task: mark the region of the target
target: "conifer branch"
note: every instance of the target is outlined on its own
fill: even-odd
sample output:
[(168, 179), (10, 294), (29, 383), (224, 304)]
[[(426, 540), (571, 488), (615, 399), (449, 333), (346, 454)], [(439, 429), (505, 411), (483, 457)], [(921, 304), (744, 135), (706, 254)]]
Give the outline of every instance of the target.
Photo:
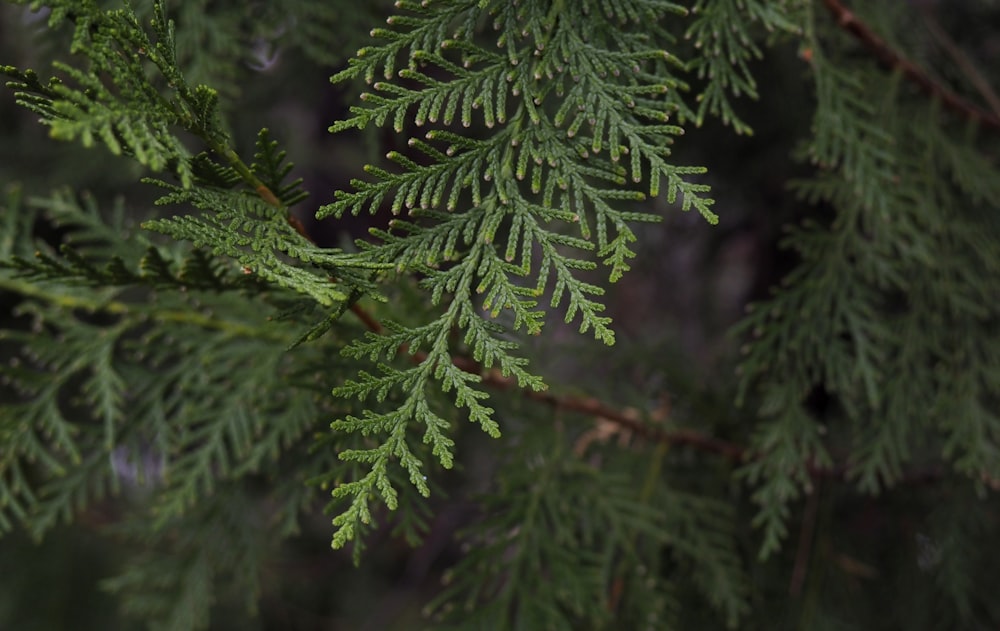
[(219, 331), (227, 336), (247, 338), (255, 338), (283, 343), (288, 343), (288, 338), (277, 331), (262, 327), (255, 327), (242, 323), (202, 314), (196, 310), (166, 309), (159, 309), (154, 306), (117, 300), (105, 300), (98, 296), (74, 294), (48, 290), (39, 284), (0, 276), (0, 290), (8, 291), (24, 296), (44, 301), (64, 310), (79, 310), (89, 313), (98, 313), (135, 318), (140, 320), (149, 319), (165, 323), (196, 326), (203, 329)]
[[(586, 398), (556, 395), (548, 391), (538, 391), (523, 389), (523, 396), (556, 409), (574, 412), (597, 419), (607, 420), (653, 443), (668, 444), (691, 447), (700, 451), (717, 454), (734, 462), (742, 461), (746, 453), (746, 448), (738, 444), (722, 440), (694, 430), (658, 428), (650, 425), (624, 411), (592, 397)], [(501, 390), (518, 387), (516, 379), (504, 376), (499, 370), (493, 369), (484, 372), (482, 366), (471, 358), (456, 355), (451, 358), (452, 363), (463, 371), (481, 376), (483, 384)], [(349, 308), (372, 333), (381, 334), (385, 329), (378, 320), (360, 305), (356, 303)], [(426, 353), (418, 352), (411, 355), (412, 362), (419, 364), (426, 360)], [(401, 347), (398, 352), (406, 354), (406, 347)]]
[[(155, 628), (203, 628), (227, 580), (251, 604), (273, 587), (261, 580), (304, 515), (332, 494), (333, 546), (354, 545), (355, 559), (390, 508), (397, 528), (382, 535), (417, 542), (432, 525), (435, 468), (474, 463), (452, 501), (468, 534), (430, 612), (458, 628), (704, 628), (762, 626), (761, 595), (808, 590), (819, 540), (820, 505), (853, 503), (858, 495), (885, 491), (878, 510), (900, 496), (931, 504), (948, 495), (939, 528), (921, 525), (918, 583), (942, 582), (957, 628), (993, 628), (998, 617), (990, 590), (997, 565), (968, 559), (988, 544), (997, 508), (983, 501), (950, 501), (963, 485), (988, 494), (1000, 488), (998, 307), (1000, 179), (976, 138), (954, 134), (945, 107), (990, 126), (979, 110), (888, 46), (838, 0), (820, 6), (799, 0), (398, 0), (397, 12), (334, 80), (367, 79), (367, 94), (333, 129), (384, 127), (409, 136), (317, 214), (391, 210), (394, 218), (351, 252), (320, 248), (289, 211), (305, 194), (276, 143), (262, 129), (252, 155), (238, 153), (219, 97), (233, 95), (242, 32), (297, 21), (293, 36), (329, 53), (330, 23), (301, 16), (337, 15), (350, 1), (273, 0), (222, 38), (231, 49), (216, 57), (189, 44), (212, 38), (212, 14), (176, 5), (179, 36), (162, 0), (109, 10), (92, 0), (14, 0), (18, 4), (51, 5), (50, 26), (74, 26), (70, 52), (47, 83), (31, 72), (2, 65), (19, 102), (40, 116), (56, 138), (105, 147), (177, 180), (158, 201), (184, 205), (179, 216), (144, 223), (175, 239), (169, 245), (134, 234), (124, 202), (107, 212), (81, 193), (20, 202), (17, 190), (0, 201), (0, 292), (17, 294), (16, 316), (0, 326), (0, 401), (0, 534), (20, 523), (37, 537), (111, 494), (123, 509), (134, 488), (146, 497), (109, 520), (147, 550), (105, 585)], [(738, 390), (753, 409), (737, 421), (728, 407), (687, 424), (657, 403), (636, 411), (586, 394), (587, 376), (571, 390), (533, 374), (517, 343), (555, 315), (614, 341), (601, 293), (649, 253), (634, 222), (658, 220), (650, 196), (715, 222), (703, 168), (675, 164), (672, 144), (710, 115), (747, 134), (734, 98), (772, 98), (778, 83), (753, 77), (766, 49), (789, 34), (805, 34), (816, 79), (815, 117), (809, 131), (788, 119), (817, 175), (795, 187), (823, 215), (788, 231), (795, 268), (734, 331), (747, 337)], [(786, 547), (783, 585), (755, 585), (743, 548), (756, 528), (763, 557)], [(486, 448), (490, 476), (476, 510), (463, 491), (479, 481), (480, 448), (454, 425), (467, 419), (503, 441)], [(398, 275), (418, 284), (376, 311), (364, 302)], [(642, 388), (678, 385), (668, 372), (643, 372)], [(989, 87), (951, 50), (970, 83), (991, 102)], [(730, 393), (726, 384), (699, 382), (714, 402)], [(879, 65), (842, 53), (873, 50)], [(781, 543), (798, 527), (799, 551)], [(912, 555), (910, 540), (891, 550)]]
[(244, 183), (266, 203), (284, 212), (288, 223), (305, 239), (314, 244), (315, 242), (301, 221), (290, 212), (289, 206), (281, 201), (270, 188), (253, 171), (231, 146), (225, 143), (206, 137), (209, 146), (216, 154), (222, 156), (231, 167), (237, 172)]
[(948, 108), (966, 118), (971, 118), (996, 131), (1000, 131), (1000, 116), (969, 102), (947, 87), (934, 80), (922, 69), (893, 48), (839, 0), (823, 0), (824, 4), (835, 19), (836, 24), (859, 40), (883, 64), (892, 70), (901, 72), (908, 79), (933, 98), (938, 99)]

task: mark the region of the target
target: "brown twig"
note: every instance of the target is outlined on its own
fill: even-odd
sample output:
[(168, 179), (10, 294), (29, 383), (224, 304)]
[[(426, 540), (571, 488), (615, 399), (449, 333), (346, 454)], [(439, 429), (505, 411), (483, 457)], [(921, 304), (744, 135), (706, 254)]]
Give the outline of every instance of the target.
[[(688, 446), (704, 452), (717, 454), (733, 462), (740, 462), (748, 456), (748, 449), (742, 445), (724, 440), (690, 429), (668, 429), (643, 422), (637, 415), (611, 406), (593, 397), (558, 396), (546, 391), (524, 390), (524, 396), (557, 409), (574, 412), (613, 423), (650, 442), (680, 446)], [(465, 372), (482, 375), (484, 384), (497, 389), (506, 390), (517, 386), (516, 381), (495, 369), (484, 371), (481, 365), (472, 359), (461, 356), (452, 356), (452, 363)], [(382, 335), (384, 327), (378, 319), (354, 301), (349, 309), (370, 332)], [(846, 466), (822, 468), (811, 462), (806, 466), (812, 478), (843, 478), (847, 472)], [(284, 206), (267, 186), (258, 180), (250, 182), (260, 197), (266, 202), (279, 208)], [(309, 242), (316, 243), (298, 220), (288, 212), (288, 220)], [(419, 364), (426, 359), (426, 353), (419, 351), (411, 355), (412, 361)], [(406, 345), (399, 348), (399, 353), (407, 353)], [(931, 479), (938, 479), (941, 472), (935, 472)]]
[(1000, 116), (1000, 98), (969, 56), (960, 48), (937, 22), (928, 7), (922, 8), (925, 25), (932, 36), (951, 58), (969, 81), (977, 90), (989, 106), (994, 115)]
[(351, 312), (360, 320), (369, 331), (376, 334), (381, 334), (384, 329), (379, 321), (356, 302), (350, 306)]
[(561, 397), (547, 392), (528, 391), (525, 395), (529, 398), (562, 410), (568, 410), (612, 422), (651, 442), (692, 447), (699, 450), (720, 455), (735, 462), (742, 460), (746, 452), (744, 447), (697, 431), (686, 429), (667, 429), (650, 425), (621, 410), (613, 408), (594, 398)]
[[(576, 412), (610, 421), (652, 442), (686, 445), (705, 451), (718, 454), (736, 462), (743, 458), (745, 450), (742, 446), (715, 438), (692, 430), (678, 429), (670, 431), (649, 425), (622, 411), (611, 407), (594, 398), (559, 397), (548, 392), (525, 391), (525, 396), (558, 409)], [(456, 355), (451, 361), (459, 368), (470, 373), (483, 375), (483, 383), (498, 389), (507, 389), (516, 385), (514, 380), (495, 370), (484, 371), (477, 361)], [(284, 206), (268, 187), (250, 173), (249, 169), (243, 169), (246, 180), (266, 203), (279, 208)], [(382, 335), (384, 328), (380, 321), (356, 302), (350, 305), (350, 310), (370, 332)], [(287, 219), (306, 240), (315, 243), (302, 224), (291, 213), (287, 213)], [(417, 351), (411, 355), (413, 361), (418, 364), (426, 360), (426, 353)], [(408, 349), (405, 345), (399, 349), (399, 353), (406, 353)]]
[[(690, 446), (700, 450), (721, 455), (729, 460), (740, 461), (746, 452), (743, 447), (696, 431), (684, 429), (669, 430), (652, 426), (619, 409), (610, 406), (595, 398), (581, 398), (555, 395), (546, 391), (524, 390), (524, 396), (557, 409), (575, 412), (612, 422), (651, 442)], [(484, 371), (478, 362), (462, 356), (455, 356), (451, 359), (454, 365), (466, 372), (482, 375), (484, 384), (497, 389), (504, 390), (516, 387), (516, 380), (502, 375), (498, 370)], [(381, 323), (356, 302), (350, 309), (369, 331), (379, 334), (384, 330)], [(420, 363), (426, 359), (426, 353), (419, 351), (411, 355), (413, 363)]]
[(812, 550), (821, 489), (821, 483), (818, 479), (807, 499), (800, 531), (798, 548), (790, 582), (789, 593), (794, 598), (799, 597), (806, 579), (809, 562), (812, 557)]
[(869, 49), (881, 63), (891, 69), (900, 71), (908, 79), (933, 98), (937, 98), (948, 108), (964, 117), (978, 120), (982, 125), (1000, 131), (1000, 117), (964, 99), (953, 91), (930, 78), (922, 69), (893, 49), (866, 24), (838, 0), (823, 0), (824, 4), (833, 16), (839, 26), (862, 42), (865, 47)]
[[(687, 429), (669, 429), (648, 424), (637, 415), (611, 406), (593, 397), (558, 396), (547, 391), (523, 390), (525, 397), (557, 409), (574, 412), (612, 423), (650, 442), (680, 446), (687, 446), (702, 452), (717, 454), (735, 463), (745, 460), (751, 452), (745, 447), (737, 443), (726, 441), (698, 431)], [(496, 369), (484, 371), (481, 365), (473, 359), (461, 356), (452, 356), (453, 364), (464, 371), (482, 376), (484, 384), (496, 389), (505, 390), (517, 387), (516, 380), (504, 376)], [(370, 332), (382, 335), (384, 327), (379, 320), (355, 301), (349, 309)], [(806, 466), (813, 479), (823, 478), (842, 479), (849, 473), (847, 466), (821, 467), (810, 461)], [(909, 483), (933, 482), (943, 477), (943, 472), (937, 469), (931, 471), (918, 471), (902, 477), (900, 482)], [(426, 359), (426, 353), (419, 351), (410, 355), (413, 362), (420, 363)], [(303, 237), (311, 241), (311, 236), (302, 230)], [(408, 351), (405, 345), (398, 350), (404, 354)]]

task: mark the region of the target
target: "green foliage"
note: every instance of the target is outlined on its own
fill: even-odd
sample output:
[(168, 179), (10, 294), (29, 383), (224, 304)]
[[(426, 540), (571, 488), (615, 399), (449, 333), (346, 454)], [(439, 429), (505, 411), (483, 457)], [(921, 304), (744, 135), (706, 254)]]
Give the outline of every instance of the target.
[[(839, 2), (708, 0), (399, 1), (387, 17), (376, 3), (287, 0), (250, 6), (226, 2), (106, 3), (56, 0), (13, 4), (46, 9), (46, 37), (64, 41), (46, 72), (2, 65), (15, 101), (58, 139), (131, 160), (148, 174), (114, 198), (60, 187), (30, 191), (11, 181), (0, 201), (0, 293), (12, 303), (0, 318), (0, 535), (21, 528), (38, 540), (98, 522), (127, 558), (102, 586), (152, 629), (205, 629), (231, 606), (266, 615), (282, 589), (275, 575), (296, 544), (318, 531), (311, 518), (326, 504), (334, 548), (351, 547), (355, 564), (392, 556), (399, 538), (429, 554), (411, 564), (444, 575), (444, 588), (420, 595), (428, 624), (460, 629), (769, 628), (878, 627), (884, 607), (845, 604), (861, 579), (912, 628), (994, 628), (1000, 616), (989, 592), (999, 568), (983, 550), (996, 524), (1000, 472), (999, 195), (995, 146), (983, 138), (1000, 125), (965, 94), (987, 82), (968, 60), (955, 62), (963, 75), (941, 84), (887, 48), (890, 42), (936, 61), (942, 56), (897, 33), (875, 39), (852, 19), (891, 29), (904, 9), (876, 5), (838, 16)], [(782, 224), (787, 262), (756, 280), (776, 286), (734, 324), (710, 298), (699, 302), (695, 319), (732, 325), (743, 356), (733, 359), (725, 340), (707, 350), (676, 360), (677, 349), (659, 341), (685, 325), (643, 311), (655, 300), (683, 300), (684, 291), (647, 272), (659, 268), (708, 286), (708, 264), (685, 247), (726, 255), (713, 193), (731, 218), (768, 233)], [(247, 106), (308, 61), (329, 66), (337, 92), (363, 90), (329, 127), (345, 165), (361, 155), (358, 138), (379, 143), (386, 159), (353, 172), (312, 214), (343, 231), (328, 239), (302, 218), (311, 172), (294, 169), (296, 124), (282, 125), (280, 108)], [(795, 210), (742, 210), (730, 200), (751, 164), (709, 180), (708, 169), (753, 123), (795, 135)], [(756, 65), (774, 59), (808, 73), (814, 96), (787, 109), (809, 111), (811, 128), (744, 109), (743, 95), (781, 111), (785, 99)], [(869, 533), (838, 516), (873, 498), (910, 516), (906, 532)], [(692, 208), (698, 212), (686, 242), (653, 243), (658, 221), (673, 231)], [(567, 347), (573, 328), (596, 361), (586, 365)], [(360, 215), (370, 215), (366, 240), (346, 237)]]
[(268, 550), (268, 530), (251, 517), (256, 508), (252, 498), (238, 486), (227, 485), (183, 519), (172, 520), (169, 527), (174, 536), (166, 542), (161, 539), (149, 540), (150, 524), (140, 520), (119, 525), (118, 534), (137, 547), (137, 553), (122, 574), (104, 582), (103, 588), (123, 598), (125, 612), (147, 621), (150, 629), (175, 631), (204, 628), (222, 583), (252, 610), (260, 593), (261, 564)]
[[(938, 122), (942, 114), (935, 103), (914, 104), (900, 97), (900, 76), (895, 76), (883, 98), (873, 105), (867, 96), (887, 80), (869, 64), (835, 64), (815, 38), (812, 61), (817, 80), (816, 136), (802, 148), (803, 155), (821, 167), (814, 179), (797, 182), (796, 191), (811, 203), (830, 203), (837, 211), (829, 222), (807, 219), (789, 231), (786, 242), (802, 260), (771, 299), (756, 305), (741, 327), (752, 336), (743, 365), (746, 387), (754, 383), (763, 394), (754, 449), (761, 455), (743, 469), (751, 483), (763, 482), (755, 493), (766, 535), (762, 555), (775, 551), (784, 534), (788, 503), (810, 487), (808, 467), (832, 467), (828, 444), (850, 441), (847, 475), (865, 492), (876, 493), (900, 480), (905, 463), (938, 455), (925, 453), (928, 434), (942, 432), (946, 438), (935, 449), (971, 478), (996, 479), (1000, 465), (996, 448), (1000, 422), (994, 406), (1000, 372), (1000, 353), (995, 324), (999, 314), (989, 296), (996, 295), (1000, 254), (995, 210), (1000, 204), (1000, 192), (994, 179), (969, 177), (991, 169), (988, 156), (978, 151), (972, 138), (947, 134)], [(809, 413), (809, 395), (819, 390), (833, 397), (828, 420)]]
[[(305, 367), (293, 364), (286, 350), (293, 337), (246, 312), (246, 291), (260, 296), (260, 287), (244, 282), (196, 249), (189, 259), (171, 264), (154, 248), (138, 262), (114, 258), (105, 268), (76, 265), (82, 254), (66, 246), (67, 258), (48, 253), (35, 264), (13, 257), (14, 275), (3, 278), (3, 286), (33, 299), (22, 303), (18, 312), (31, 327), (5, 330), (3, 340), (19, 350), (3, 373), (16, 398), (2, 407), (6, 440), (3, 527), (9, 529), (14, 518), (25, 522), (36, 536), (110, 490), (120, 491), (122, 471), (108, 465), (108, 457), (145, 461), (161, 478), (155, 512), (164, 520), (182, 512), (213, 487), (215, 479), (238, 478), (257, 471), (303, 437), (321, 413), (322, 406), (310, 381), (297, 379), (294, 389), (276, 393), (259, 387)], [(70, 241), (80, 240), (90, 261), (138, 250), (126, 231), (107, 230), (101, 235), (86, 226), (95, 219), (93, 205), (79, 206), (63, 195), (53, 200), (16, 208), (14, 198), (4, 212), (31, 217), (34, 209), (57, 210), (49, 219), (69, 231)], [(52, 476), (41, 484), (25, 469), (33, 462), (42, 463)], [(159, 288), (138, 294), (115, 286), (127, 284)], [(280, 315), (288, 298), (273, 297), (270, 311)], [(99, 291), (85, 288), (119, 269)], [(30, 243), (23, 235), (15, 242)]]
[[(357, 256), (320, 248), (305, 240), (285, 219), (281, 209), (273, 207), (254, 195), (227, 191), (187, 189), (167, 185), (168, 194), (157, 200), (157, 204), (187, 204), (206, 212), (200, 216), (187, 215), (146, 221), (144, 227), (212, 250), (213, 254), (225, 256), (242, 264), (244, 273), (258, 275), (266, 281), (308, 295), (321, 305), (328, 306), (347, 300), (355, 284), (367, 284), (363, 272), (380, 267)], [(303, 262), (321, 273), (315, 273), (302, 269)], [(330, 276), (338, 278), (338, 283), (331, 282)], [(299, 263), (287, 262), (286, 257)]]
[[(526, 628), (600, 628), (614, 620), (616, 603), (609, 602), (612, 582), (646, 571), (638, 536), (663, 546), (667, 541), (664, 514), (640, 503), (627, 478), (606, 474), (580, 463), (572, 454), (528, 454), (528, 466), (506, 467), (507, 476), (498, 481), (502, 494), (486, 499), (482, 505), (486, 516), (468, 544), (469, 554), (444, 577), (448, 587), (441, 596), (441, 610), (471, 628), (494, 629)], [(654, 600), (667, 601), (671, 596), (668, 583), (651, 590)], [(636, 612), (621, 611), (619, 615), (634, 616)]]
[(690, 9), (696, 17), (685, 33), (685, 38), (691, 40), (701, 55), (693, 60), (691, 65), (700, 80), (706, 80), (704, 89), (698, 96), (697, 123), (702, 124), (708, 115), (719, 118), (738, 133), (752, 133), (752, 129), (736, 113), (727, 93), (737, 97), (744, 95), (754, 99), (759, 98), (757, 84), (750, 70), (749, 64), (763, 55), (751, 33), (751, 28), (761, 27), (768, 32), (781, 31), (797, 33), (800, 29), (789, 12), (798, 10), (794, 2), (769, 2), (757, 0), (700, 0)]
[[(375, 91), (361, 94), (365, 106), (351, 108), (353, 116), (330, 127), (334, 133), (375, 124), (403, 132), (407, 121), (434, 128), (407, 141), (415, 157), (393, 151), (386, 155), (400, 171), (366, 167), (374, 181), (353, 181), (354, 193), (338, 192), (338, 200), (318, 211), (320, 217), (376, 210), (385, 202), (396, 216), (405, 210), (409, 219), (393, 219), (388, 230), (373, 230), (380, 243), (363, 247), (370, 259), (425, 274), (422, 284), (435, 304), (453, 297), (436, 323), (394, 330), (388, 337), (369, 336), (346, 349), (351, 356), (378, 359), (404, 347), (421, 354), (418, 366), (400, 371), (381, 364), (379, 376), (367, 373), (336, 391), (343, 395), (383, 399), (394, 389), (408, 394), (398, 409), (337, 422), (335, 430), (385, 432), (389, 438), (378, 448), (344, 456), (371, 464), (371, 475), (334, 493), (355, 496), (350, 509), (335, 522), (341, 529), (333, 540), (336, 547), (348, 540), (352, 522), (367, 519), (367, 502), (376, 489), (391, 508), (396, 500), (382, 473), (390, 460), (396, 458), (422, 493), (426, 493), (419, 464), (406, 447), (406, 427), (414, 422), (424, 425), (423, 437), (444, 467), (452, 466), (452, 442), (443, 432), (448, 424), (428, 407), (425, 390), (433, 380), (490, 435), (500, 436), (478, 377), (452, 366), (450, 332), (457, 327), (483, 369), (498, 365), (504, 377), (514, 376), (520, 385), (541, 389), (542, 380), (527, 371), (498, 316), (508, 309), (513, 317), (512, 330), (540, 334), (545, 319), (536, 299), (548, 293), (552, 309), (566, 301), (565, 322), (581, 317), (579, 329), (610, 345), (615, 339), (600, 299), (605, 290), (580, 276), (598, 267), (592, 256), (602, 257), (613, 283), (628, 269), (635, 235), (628, 222), (656, 220), (656, 215), (620, 210), (620, 201), (642, 201), (648, 193), (626, 185), (646, 181), (649, 196), (656, 196), (665, 179), (669, 204), (681, 197), (681, 209), (697, 208), (712, 224), (718, 221), (704, 195), (709, 187), (684, 179), (705, 169), (673, 165), (669, 160), (672, 137), (683, 133), (682, 127), (666, 124), (672, 116), (689, 116), (675, 72), (683, 63), (664, 48), (675, 42), (668, 29), (655, 27), (637, 38), (621, 27), (642, 22), (655, 25), (684, 13), (683, 7), (669, 3), (622, 3), (602, 13), (588, 3), (499, 3), (454, 2), (434, 9), (413, 3), (399, 3), (414, 14), (389, 18), (392, 28), (372, 31), (387, 44), (363, 48), (333, 82), (363, 77)], [(500, 53), (478, 43), (479, 16), (489, 16)], [(476, 137), (450, 131), (456, 122), (466, 129), (479, 122), (489, 131)], [(407, 66), (395, 72), (400, 55)]]
[[(142, 28), (133, 12), (126, 10), (102, 11), (92, 1), (57, 7), (51, 13), (48, 24), (55, 28), (71, 18), (74, 30), (70, 52), (85, 56), (88, 62), (84, 68), (78, 68), (62, 62), (54, 62), (54, 67), (66, 77), (55, 77), (43, 82), (33, 70), (22, 71), (7, 65), (0, 70), (14, 79), (9, 83), (20, 103), (40, 116), (41, 122), (49, 126), (51, 137), (61, 140), (79, 140), (86, 148), (100, 141), (115, 155), (125, 153), (156, 172), (170, 167), (187, 187), (192, 181), (189, 152), (170, 127), (178, 124), (218, 135), (217, 93), (204, 85), (193, 89), (187, 85), (176, 63), (172, 24), (167, 21), (161, 4), (152, 24), (152, 37)], [(156, 72), (151, 72), (147, 59)], [(107, 74), (107, 83), (100, 77)]]

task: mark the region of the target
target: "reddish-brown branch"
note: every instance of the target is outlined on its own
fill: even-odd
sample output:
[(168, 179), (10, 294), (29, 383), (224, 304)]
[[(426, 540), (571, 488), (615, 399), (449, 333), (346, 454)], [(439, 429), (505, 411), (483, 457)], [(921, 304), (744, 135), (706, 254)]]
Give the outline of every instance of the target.
[(381, 334), (383, 331), (383, 327), (379, 321), (356, 302), (350, 306), (351, 312), (361, 321), (368, 330), (376, 334)]
[[(611, 407), (595, 398), (562, 397), (546, 392), (525, 391), (526, 397), (562, 410), (571, 411), (610, 421), (651, 442), (690, 446), (699, 450), (720, 455), (737, 463), (747, 455), (747, 449), (741, 445), (722, 440), (694, 430), (682, 429), (670, 430), (648, 424), (621, 410)], [(893, 69), (898, 69), (931, 96), (938, 98), (949, 108), (965, 116), (977, 119), (989, 127), (1000, 129), (1000, 118), (966, 101), (947, 88), (935, 82), (918, 67), (895, 51), (838, 0), (823, 0), (840, 27), (854, 35), (884, 64)], [(484, 373), (479, 363), (464, 357), (453, 357), (453, 363), (464, 371), (483, 375), (483, 383), (495, 388), (506, 389), (516, 386), (514, 380), (494, 370)], [(355, 302), (349, 308), (368, 330), (377, 334), (383, 333), (384, 328), (376, 318)], [(255, 190), (264, 201), (276, 207), (283, 206), (272, 191), (262, 183), (256, 182)], [(843, 468), (823, 469), (812, 465), (808, 468), (813, 476), (843, 477)], [(300, 221), (289, 213), (288, 221), (304, 238), (313, 241)], [(418, 363), (426, 359), (426, 354), (419, 352), (412, 355), (413, 360)], [(399, 352), (407, 352), (404, 346)]]
[(930, 33), (937, 42), (952, 59), (956, 65), (980, 94), (985, 102), (990, 106), (990, 110), (995, 116), (1000, 116), (1000, 98), (969, 56), (959, 47), (937, 23), (932, 14), (929, 7), (925, 6), (921, 8), (924, 14), (924, 21)]
[(562, 410), (568, 410), (612, 422), (651, 442), (688, 446), (698, 450), (717, 454), (735, 462), (742, 460), (746, 451), (742, 446), (719, 439), (697, 431), (685, 429), (667, 429), (648, 424), (621, 410), (613, 408), (594, 398), (561, 397), (545, 392), (528, 391), (525, 396), (532, 399)]
[[(740, 462), (748, 457), (749, 451), (744, 446), (689, 429), (669, 429), (652, 425), (643, 421), (634, 414), (612, 407), (593, 397), (585, 398), (555, 395), (547, 391), (524, 390), (525, 397), (557, 409), (574, 412), (612, 423), (650, 442), (680, 446), (687, 446), (700, 451), (717, 454), (735, 463)], [(484, 384), (496, 389), (505, 390), (517, 387), (516, 381), (509, 377), (505, 377), (496, 369), (485, 371), (479, 363), (467, 357), (454, 356), (451, 362), (466, 372), (482, 375)], [(944, 476), (944, 472), (937, 468), (930, 470), (917, 470), (903, 475), (899, 482), (906, 484), (936, 482)], [(376, 334), (383, 334), (384, 328), (377, 318), (356, 302), (350, 306), (350, 310), (368, 330)], [(844, 465), (824, 468), (810, 462), (806, 466), (812, 478), (844, 479), (848, 470)], [(418, 352), (411, 355), (413, 362), (420, 363), (426, 359), (426, 353)], [(258, 187), (257, 191), (268, 204), (274, 199), (273, 193), (268, 195)], [(1000, 483), (989, 478), (988, 483), (995, 488), (1000, 488)], [(303, 227), (300, 231), (304, 238), (313, 241)], [(405, 345), (398, 352), (407, 353)], [(292, 225), (302, 226), (296, 220)], [(269, 194), (269, 189), (262, 187)]]
[[(262, 183), (255, 185), (255, 192), (268, 204), (278, 208), (282, 208), (282, 203), (266, 185)], [(289, 215), (289, 221), (291, 222), (293, 218), (292, 215)], [(306, 236), (304, 232), (302, 236)]]
[(817, 481), (812, 491), (807, 498), (799, 535), (799, 544), (790, 582), (789, 593), (792, 597), (797, 598), (801, 595), (803, 586), (805, 582), (809, 563), (812, 558), (812, 549), (818, 511), (821, 488), (821, 482)]
[[(691, 430), (679, 429), (670, 431), (647, 424), (594, 398), (559, 397), (548, 392), (524, 391), (527, 397), (559, 409), (576, 412), (612, 422), (651, 442), (663, 442), (675, 445), (687, 445), (703, 451), (715, 453), (734, 461), (739, 461), (744, 456), (745, 450), (742, 446), (728, 442)], [(465, 357), (457, 356), (452, 358), (452, 362), (463, 371), (475, 374), (482, 374), (484, 383), (497, 389), (508, 389), (516, 385), (513, 379), (503, 376), (499, 371), (493, 370), (484, 373), (479, 363)], [(385, 331), (380, 321), (355, 301), (349, 309), (368, 330), (376, 334), (381, 334)], [(282, 208), (281, 202), (265, 184), (261, 183), (254, 188), (256, 192), (266, 203)], [(289, 222), (305, 239), (315, 243), (300, 221), (289, 213), (287, 217)], [(427, 358), (424, 352), (416, 352), (411, 356), (414, 363), (421, 363)], [(399, 349), (399, 353), (406, 353), (408, 348), (404, 345)]]
[(822, 0), (840, 27), (854, 36), (884, 65), (893, 70), (899, 70), (908, 79), (929, 95), (940, 100), (943, 105), (964, 117), (979, 121), (982, 125), (1000, 131), (1000, 117), (967, 101), (953, 91), (930, 78), (922, 69), (893, 49), (866, 24), (838, 0)]
[[(525, 397), (560, 410), (574, 412), (612, 423), (650, 442), (689, 447), (703, 452), (717, 454), (735, 463), (747, 459), (749, 452), (747, 448), (739, 444), (727, 441), (690, 429), (669, 429), (644, 422), (636, 415), (610, 406), (596, 398), (586, 397), (557, 396), (547, 391), (524, 390)], [(470, 358), (454, 355), (452, 363), (466, 372), (482, 375), (484, 384), (496, 389), (505, 390), (517, 387), (516, 380), (504, 376), (496, 369), (485, 371), (479, 363)], [(368, 330), (376, 334), (383, 334), (384, 328), (379, 320), (356, 302), (350, 306), (350, 310)], [(826, 468), (820, 467), (811, 462), (807, 466), (810, 477), (843, 479), (848, 472), (845, 466)], [(936, 469), (930, 472), (919, 472), (903, 475), (901, 483), (917, 483), (935, 481), (943, 477), (943, 472)], [(410, 356), (413, 361), (418, 364), (426, 359), (426, 354), (418, 351)], [(398, 350), (404, 354), (408, 351), (405, 345)], [(311, 241), (310, 236), (303, 230), (302, 235)], [(1000, 483), (990, 481), (999, 487)]]
[[(651, 442), (664, 442), (674, 445), (686, 445), (704, 451), (718, 454), (732, 461), (740, 461), (746, 452), (743, 447), (693, 430), (681, 429), (669, 430), (650, 425), (621, 410), (612, 407), (595, 398), (583, 398), (558, 396), (546, 391), (540, 392), (525, 390), (523, 396), (561, 410), (574, 412), (609, 421)], [(484, 371), (477, 361), (461, 356), (454, 356), (451, 362), (465, 372), (482, 375), (484, 384), (496, 389), (504, 390), (516, 387), (515, 379), (503, 376), (498, 370)], [(379, 334), (384, 330), (381, 323), (356, 302), (350, 309), (369, 331)], [(426, 359), (426, 353), (416, 352), (411, 357), (413, 362), (420, 363)]]

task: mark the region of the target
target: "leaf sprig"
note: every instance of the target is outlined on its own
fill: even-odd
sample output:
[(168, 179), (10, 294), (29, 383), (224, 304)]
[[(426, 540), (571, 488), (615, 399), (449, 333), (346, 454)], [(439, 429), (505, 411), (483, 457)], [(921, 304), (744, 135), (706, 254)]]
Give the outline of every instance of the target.
[[(396, 499), (385, 472), (395, 461), (419, 490), (426, 493), (422, 462), (413, 456), (406, 440), (414, 426), (442, 465), (451, 466), (453, 445), (447, 435), (448, 422), (431, 409), (429, 387), (450, 394), (458, 408), (491, 435), (500, 435), (479, 376), (454, 367), (455, 331), (485, 371), (494, 365), (524, 386), (540, 389), (545, 385), (518, 356), (510, 332), (540, 333), (547, 318), (540, 299), (607, 345), (615, 341), (601, 298), (605, 289), (588, 279), (602, 261), (613, 283), (628, 271), (636, 236), (629, 224), (660, 219), (637, 205), (665, 188), (667, 202), (697, 211), (715, 224), (707, 185), (690, 180), (705, 169), (673, 164), (669, 146), (693, 115), (680, 95), (687, 87), (677, 74), (684, 64), (668, 49), (675, 43), (669, 28), (656, 26), (687, 13), (679, 4), (652, 1), (507, 3), (459, 0), (437, 3), (397, 2), (403, 14), (388, 18), (389, 27), (371, 32), (383, 44), (364, 47), (333, 82), (362, 77), (371, 87), (348, 118), (332, 125), (331, 132), (382, 125), (413, 134), (406, 121), (429, 130), (408, 139), (409, 152), (389, 151), (389, 167), (365, 166), (369, 179), (352, 181), (354, 192), (338, 191), (336, 200), (318, 211), (318, 217), (375, 212), (385, 205), (396, 216), (386, 229), (372, 229), (377, 243), (358, 243), (369, 260), (423, 275), (420, 284), (443, 309), (437, 321), (421, 326), (394, 326), (386, 337), (370, 336), (347, 347), (347, 355), (385, 362), (406, 348), (417, 365), (403, 368), (386, 363), (337, 389), (337, 395), (399, 402), (394, 409), (336, 421), (333, 429), (379, 436), (376, 448), (343, 455), (370, 467), (368, 476), (335, 489), (334, 497), (350, 499), (347, 511), (336, 518), (335, 547), (351, 539), (355, 523), (370, 520), (368, 504), (376, 492), (392, 508)], [(485, 25), (501, 51), (484, 47), (477, 32)], [(627, 26), (642, 22), (641, 34), (631, 34)]]

